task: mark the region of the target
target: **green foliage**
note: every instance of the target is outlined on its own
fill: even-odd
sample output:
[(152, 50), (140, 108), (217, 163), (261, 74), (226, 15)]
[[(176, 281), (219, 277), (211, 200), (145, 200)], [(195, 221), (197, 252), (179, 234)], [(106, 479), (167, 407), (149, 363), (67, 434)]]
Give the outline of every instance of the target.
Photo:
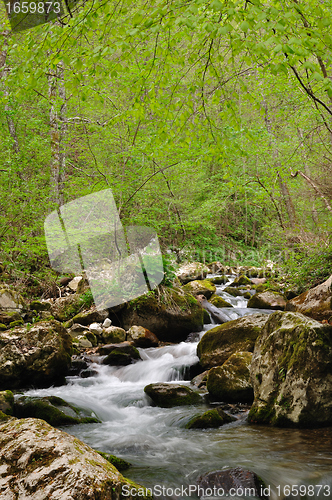
[(302, 251), (290, 253), (288, 253), (287, 259), (283, 265), (283, 269), (290, 284), (295, 285), (300, 293), (325, 281), (332, 273), (332, 246), (330, 246), (323, 251), (311, 251), (310, 253)]

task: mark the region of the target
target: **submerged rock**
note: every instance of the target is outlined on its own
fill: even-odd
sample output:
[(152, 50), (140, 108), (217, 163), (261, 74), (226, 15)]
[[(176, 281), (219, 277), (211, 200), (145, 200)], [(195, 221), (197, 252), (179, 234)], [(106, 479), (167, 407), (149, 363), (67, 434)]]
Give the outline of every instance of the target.
[(286, 301), (283, 295), (276, 292), (270, 291), (266, 291), (264, 292), (255, 294), (250, 298), (246, 307), (253, 308), (269, 309), (280, 310), (284, 310), (286, 306)]
[(332, 424), (332, 326), (322, 324), (299, 313), (285, 312), (276, 312), (270, 316), (256, 343), (251, 366), (251, 377), (254, 388), (255, 399), (248, 418), (249, 422), (282, 426), (314, 427)]
[(118, 314), (123, 327), (127, 330), (134, 325), (142, 326), (155, 334), (159, 340), (168, 342), (179, 342), (186, 339), (191, 332), (202, 331), (204, 314), (202, 307), (192, 295), (180, 289), (166, 289), (163, 296), (158, 297), (157, 292), (144, 295), (128, 303)]
[(286, 310), (299, 312), (303, 314), (319, 321), (326, 320), (330, 320), (332, 317), (332, 274), (325, 282), (311, 289), (292, 299), (287, 303)]
[(143, 327), (139, 326), (132, 326), (128, 331), (128, 340), (133, 340), (135, 347), (156, 347), (159, 343), (158, 339), (154, 333), (147, 329)]
[(216, 428), (236, 420), (237, 419), (233, 417), (224, 412), (221, 408), (217, 408), (206, 411), (203, 415), (195, 416), (187, 423), (186, 428), (189, 429), (197, 429), (212, 428)]
[(14, 409), (14, 416), (21, 418), (35, 417), (44, 420), (53, 426), (58, 426), (88, 423), (99, 423), (100, 421), (88, 411), (79, 408), (67, 402), (61, 398), (54, 396), (39, 397), (23, 396), (15, 400)]
[(39, 387), (43, 387), (55, 384), (61, 384), (65, 382), (64, 378), (68, 373), (71, 362), (72, 341), (70, 336), (59, 322), (54, 320), (47, 322), (42, 322), (35, 324), (32, 328), (26, 327), (20, 327), (8, 332), (4, 332), (0, 333), (0, 388), (7, 389), (25, 387), (32, 385)]
[(148, 385), (144, 388), (144, 392), (148, 395), (157, 406), (164, 407), (168, 407), (197, 404), (202, 402), (202, 396), (197, 392), (185, 385), (168, 383), (153, 383)]
[(186, 292), (190, 293), (194, 296), (200, 295), (204, 295), (208, 300), (216, 291), (216, 288), (214, 284), (209, 280), (196, 280), (190, 282), (184, 286), (183, 285), (183, 290)]
[(249, 370), (253, 353), (247, 352), (236, 352), (221, 366), (212, 368), (208, 373), (207, 380), (207, 389), (213, 400), (228, 402), (236, 402), (245, 403), (252, 402), (254, 394), (250, 378), (250, 372)]
[(252, 352), (257, 338), (260, 334), (268, 318), (267, 314), (253, 314), (234, 320), (218, 326), (206, 332), (199, 343), (197, 349), (197, 354), (200, 359), (201, 366), (206, 369), (216, 366), (220, 366), (234, 353), (238, 351), (247, 351)]
[[(221, 497), (226, 496), (234, 496), (234, 491), (242, 491), (241, 497), (245, 495), (245, 496), (250, 498), (255, 497), (264, 500), (269, 500), (269, 496), (265, 495), (268, 489), (262, 479), (253, 472), (239, 467), (212, 472), (210, 472), (200, 477), (197, 482), (199, 487), (207, 493), (215, 488), (221, 492), (217, 496)], [(203, 498), (211, 497), (211, 494), (200, 494), (200, 498), (205, 497)]]
[[(0, 425), (0, 497), (4, 500), (20, 499), (39, 500), (57, 500), (61, 499), (80, 500), (119, 500), (124, 498), (135, 499), (130, 493), (133, 488), (141, 492), (144, 499), (145, 488), (128, 480), (108, 461), (82, 441), (66, 433), (52, 427), (47, 423), (39, 419), (29, 418), (20, 420), (12, 419)], [(128, 496), (122, 493), (128, 490)]]

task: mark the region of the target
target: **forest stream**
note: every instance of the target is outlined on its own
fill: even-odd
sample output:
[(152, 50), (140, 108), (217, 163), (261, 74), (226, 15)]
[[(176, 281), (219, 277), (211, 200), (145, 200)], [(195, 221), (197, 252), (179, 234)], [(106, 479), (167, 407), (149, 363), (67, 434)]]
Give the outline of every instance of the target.
[[(143, 389), (149, 383), (178, 381), (189, 386), (188, 368), (198, 362), (196, 351), (198, 341), (206, 331), (216, 326), (212, 323), (205, 326), (203, 331), (178, 344), (155, 348), (139, 349), (142, 360), (125, 367), (101, 365), (102, 356), (96, 357), (91, 366), (98, 374), (85, 380), (77, 376), (69, 377), (65, 386), (27, 391), (25, 394), (37, 396), (56, 395), (75, 405), (92, 410), (102, 423), (83, 424), (62, 428), (67, 432), (74, 435), (95, 449), (114, 454), (130, 462), (132, 466), (124, 475), (146, 487), (165, 487), (163, 497), (174, 497), (171, 493), (176, 487), (185, 488), (196, 483), (198, 477), (207, 472), (233, 467), (242, 467), (258, 474), (271, 489), (271, 500), (287, 497), (287, 489), (287, 485), (306, 485), (306, 495), (288, 497), (293, 498), (332, 498), (327, 485), (332, 488), (332, 428), (312, 429), (288, 429), (249, 425), (246, 421), (248, 410), (244, 406), (237, 414), (238, 420), (216, 429), (188, 430), (184, 425), (198, 412), (203, 413), (210, 405), (205, 405), (164, 408), (152, 406)], [(232, 319), (257, 312), (270, 313), (274, 311), (250, 309), (246, 307), (247, 300), (241, 297), (232, 297), (223, 290), (229, 283), (217, 286), (217, 293), (231, 303), (235, 307), (223, 310)], [(308, 485), (323, 485), (318, 495), (318, 487), (310, 489)], [(186, 498), (185, 494), (176, 498)]]

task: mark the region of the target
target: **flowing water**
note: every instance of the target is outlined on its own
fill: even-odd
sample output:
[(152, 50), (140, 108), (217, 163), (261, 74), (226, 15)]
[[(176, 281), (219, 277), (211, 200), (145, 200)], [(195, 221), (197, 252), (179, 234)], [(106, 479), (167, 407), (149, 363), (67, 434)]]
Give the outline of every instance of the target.
[[(200, 430), (188, 430), (184, 427), (193, 415), (204, 412), (209, 406), (204, 404), (193, 407), (160, 408), (151, 406), (143, 388), (151, 382), (173, 382), (181, 380), (185, 385), (190, 383), (183, 380), (190, 366), (198, 361), (196, 354), (197, 340), (159, 348), (139, 349), (143, 361), (124, 367), (112, 367), (100, 364), (100, 358), (96, 358), (91, 367), (99, 374), (90, 378), (69, 377), (67, 386), (29, 391), (25, 394), (41, 396), (56, 395), (80, 407), (92, 410), (102, 422), (98, 424), (84, 424), (66, 427), (65, 431), (76, 436), (97, 450), (114, 454), (131, 462), (133, 466), (125, 472), (125, 476), (154, 490), (155, 496), (180, 499), (189, 496), (196, 498), (194, 489), (199, 476), (210, 471), (239, 466), (256, 472), (271, 488), (271, 500), (283, 499), (288, 492), (287, 485), (302, 485), (302, 492), (307, 494), (288, 498), (332, 498), (332, 428), (309, 430), (281, 429), (253, 426), (246, 424), (246, 412), (241, 413), (239, 420), (216, 429)], [(263, 310), (247, 310), (245, 299), (232, 297), (222, 291), (224, 287), (218, 287), (218, 293), (237, 307), (229, 309), (230, 315), (238, 317)], [(215, 325), (206, 325), (200, 336)]]

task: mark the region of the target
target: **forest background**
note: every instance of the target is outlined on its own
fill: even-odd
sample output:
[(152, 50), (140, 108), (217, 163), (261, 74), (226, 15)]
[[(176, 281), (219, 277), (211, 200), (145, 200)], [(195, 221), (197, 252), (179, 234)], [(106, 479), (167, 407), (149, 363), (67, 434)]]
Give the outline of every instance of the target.
[(3, 3), (0, 7), (0, 275), (2, 281), (15, 283), (35, 294), (43, 293), (57, 276), (50, 268), (44, 234), (44, 220), (49, 213), (63, 203), (106, 188), (112, 189), (124, 225), (145, 225), (156, 229), (164, 253), (172, 249), (179, 259), (219, 261), (225, 264), (261, 265), (268, 260), (276, 261), (300, 289), (320, 283), (331, 274), (332, 184), (332, 2), (328, 0), (240, 0), (136, 0), (89, 0), (73, 7), (73, 15), (22, 32), (12, 33)]

